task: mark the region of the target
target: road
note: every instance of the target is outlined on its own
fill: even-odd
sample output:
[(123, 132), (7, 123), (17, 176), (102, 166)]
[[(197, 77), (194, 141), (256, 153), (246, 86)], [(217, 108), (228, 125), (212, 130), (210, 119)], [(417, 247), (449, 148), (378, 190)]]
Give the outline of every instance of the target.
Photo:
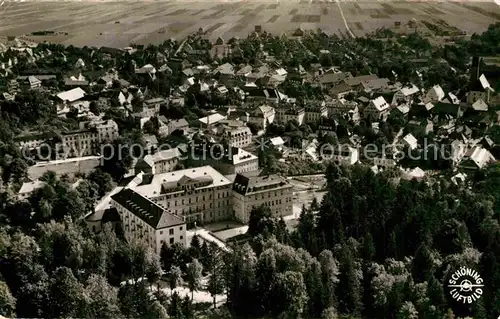
[(350, 29), (348, 25), (348, 23), (345, 17), (339, 0), (334, 1), (336, 2), (339, 9), (339, 11), (343, 20), (346, 30), (348, 33), (352, 38), (356, 38), (356, 37), (352, 31)]

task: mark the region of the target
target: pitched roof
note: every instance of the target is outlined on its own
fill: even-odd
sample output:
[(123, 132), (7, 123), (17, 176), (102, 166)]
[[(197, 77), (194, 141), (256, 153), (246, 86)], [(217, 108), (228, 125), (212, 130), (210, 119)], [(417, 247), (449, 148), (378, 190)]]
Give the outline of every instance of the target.
[(442, 89), (440, 85), (434, 85), (428, 93), (429, 95), (431, 92), (437, 97), (437, 101), (441, 101), (445, 96), (444, 90)]
[(479, 78), (480, 83), (483, 89), (486, 89), (484, 90), (491, 88), (490, 84), (489, 83), (484, 74), (482, 74)]
[(481, 147), (477, 146), (467, 152), (465, 156), (472, 160), (478, 168), (482, 168), (486, 166), (488, 164), (494, 161), (495, 161), (495, 159), (491, 153), (487, 150)]
[(88, 86), (89, 84), (89, 82), (84, 80), (85, 81), (76, 80), (70, 79), (72, 78), (69, 78), (65, 79), (65, 85), (68, 86)]
[(343, 82), (330, 89), (329, 93), (334, 95), (350, 91), (352, 88), (347, 83)]
[(180, 217), (167, 212), (164, 208), (155, 203), (131, 189), (126, 188), (118, 193), (111, 196), (113, 200), (154, 228), (157, 229), (184, 224), (184, 220)]
[(419, 88), (412, 84), (410, 86), (404, 87), (400, 90), (403, 95), (406, 96), (412, 95), (418, 92), (419, 92)]
[(461, 105), (459, 104), (453, 104), (449, 102), (443, 101), (442, 101), (435, 104), (434, 108), (432, 108), (432, 112), (440, 114), (449, 114), (453, 116), (457, 117), (461, 116), (461, 110), (462, 112)]
[(434, 108), (434, 104), (430, 102), (429, 102), (425, 104), (425, 107), (427, 111), (429, 111)]
[(485, 103), (482, 99), (478, 99), (475, 103), (472, 104), (472, 108), (476, 111), (488, 111), (488, 104)]
[(418, 142), (416, 138), (410, 133), (403, 138), (403, 139), (409, 146), (412, 151), (418, 147)]
[(264, 190), (280, 188), (285, 187), (292, 187), (285, 178), (277, 175), (262, 176), (252, 177), (248, 177), (237, 173), (233, 185), (233, 190), (241, 194), (245, 195), (251, 193), (258, 192)]
[(23, 194), (27, 194), (32, 192), (42, 187), (47, 183), (44, 182), (39, 180), (35, 180), (35, 181), (23, 183), (18, 193), (19, 195)]
[(390, 81), (386, 78), (375, 78), (377, 79), (372, 79), (365, 81), (361, 82), (361, 84), (363, 87), (363, 89), (368, 91), (381, 89), (387, 87), (389, 82)]
[(230, 75), (234, 75), (234, 72), (233, 65), (230, 64), (230, 63), (226, 63), (221, 65), (214, 70), (214, 73), (218, 73)]
[[(56, 79), (57, 77), (56, 75), (46, 74), (37, 74), (33, 75), (29, 75), (35, 77), (39, 80), (41, 81), (53, 79)], [(30, 77), (28, 76), (24, 75), (26, 76), (18, 76), (17, 79), (23, 81)]]
[(84, 97), (86, 93), (85, 92), (84, 90), (78, 87), (77, 88), (57, 94), (57, 97), (62, 100), (65, 101), (73, 102), (78, 100)]
[(245, 65), (236, 72), (237, 75), (245, 75), (251, 73), (253, 68), (249, 65)]
[(369, 74), (371, 75), (364, 75), (350, 78), (345, 80), (345, 84), (346, 83), (351, 86), (356, 86), (360, 84), (365, 81), (373, 80), (378, 79), (378, 76), (374, 74)]
[(350, 72), (340, 72), (336, 73), (328, 72), (320, 76), (319, 81), (322, 84), (337, 84), (343, 81), (344, 80), (352, 78), (352, 76)]
[(371, 101), (371, 102), (378, 111), (382, 111), (389, 108), (389, 105), (384, 98), (385, 97), (380, 96), (372, 100)]
[(281, 138), (283, 137), (274, 137), (270, 139), (271, 144), (275, 146), (284, 145), (285, 143), (283, 139)]
[(175, 129), (184, 127), (189, 126), (189, 124), (186, 119), (182, 118), (180, 119), (172, 120), (168, 122), (168, 125), (174, 129), (175, 131)]
[(212, 124), (216, 123), (226, 118), (226, 117), (220, 114), (216, 113), (215, 114), (211, 114), (206, 117), (200, 118), (199, 121), (205, 125)]
[(41, 83), (41, 82), (37, 77), (33, 76), (28, 76), (27, 80), (31, 86), (36, 85)]
[(143, 138), (146, 144), (150, 144), (155, 145), (153, 144), (158, 144), (158, 141), (155, 135), (143, 135)]
[(410, 109), (411, 108), (407, 105), (401, 105), (396, 108), (404, 115), (409, 113)]

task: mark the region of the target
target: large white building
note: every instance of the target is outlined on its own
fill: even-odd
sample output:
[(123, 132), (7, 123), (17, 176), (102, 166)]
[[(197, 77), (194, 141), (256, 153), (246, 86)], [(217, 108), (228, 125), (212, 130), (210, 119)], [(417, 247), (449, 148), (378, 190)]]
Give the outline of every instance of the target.
[(233, 207), (236, 220), (244, 223), (248, 223), (252, 209), (264, 205), (270, 208), (274, 217), (281, 217), (293, 214), (293, 186), (284, 178), (276, 175), (253, 177), (248, 177), (238, 174), (235, 178), (232, 190), (233, 194)]
[(101, 145), (113, 141), (119, 137), (118, 125), (112, 120), (108, 120), (100, 122), (90, 123), (87, 128), (75, 131), (61, 133), (61, 143), (56, 146), (57, 153), (56, 155), (56, 159), (65, 159), (69, 158), (89, 156), (97, 154)]
[(172, 149), (164, 150), (159, 152), (152, 155), (147, 155), (143, 158), (139, 160), (135, 166), (135, 173), (137, 174), (142, 171), (148, 174), (159, 174), (172, 171), (175, 169), (179, 162), (181, 155), (177, 147)]
[(144, 179), (134, 190), (140, 194), (150, 199), (162, 207), (168, 210), (175, 215), (182, 217), (189, 223), (193, 222), (206, 223), (232, 219), (233, 215), (231, 199), (231, 190), (232, 182), (210, 166), (204, 166), (202, 167), (192, 168), (154, 175)]
[(116, 209), (120, 218), (126, 238), (130, 240), (138, 240), (144, 242), (153, 250), (159, 254), (163, 245), (172, 245), (176, 242), (186, 246), (186, 224), (182, 218), (171, 213), (162, 207), (131, 189), (127, 188), (111, 196), (111, 206)]
[(205, 144), (191, 149), (189, 153), (189, 158), (188, 160), (189, 166), (202, 166), (209, 165), (216, 169), (219, 172), (225, 175), (229, 175), (247, 172), (259, 171), (258, 157), (255, 155), (240, 148), (234, 147), (226, 147), (223, 149), (216, 147), (212, 148), (212, 145), (220, 146), (220, 144)]
[(250, 128), (245, 125), (234, 127), (230, 127), (224, 131), (224, 138), (228, 141), (229, 145), (235, 147), (246, 147), (252, 144), (252, 134)]

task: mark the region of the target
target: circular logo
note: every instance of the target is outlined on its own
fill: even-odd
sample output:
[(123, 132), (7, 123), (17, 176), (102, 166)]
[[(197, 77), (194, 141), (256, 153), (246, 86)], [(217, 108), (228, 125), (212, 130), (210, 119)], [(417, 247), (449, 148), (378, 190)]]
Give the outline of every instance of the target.
[(465, 304), (471, 304), (476, 301), (482, 296), (483, 292), (482, 287), (484, 287), (483, 280), (478, 272), (470, 268), (465, 267), (461, 267), (460, 269), (454, 272), (448, 282), (448, 286), (451, 297), (458, 302)]

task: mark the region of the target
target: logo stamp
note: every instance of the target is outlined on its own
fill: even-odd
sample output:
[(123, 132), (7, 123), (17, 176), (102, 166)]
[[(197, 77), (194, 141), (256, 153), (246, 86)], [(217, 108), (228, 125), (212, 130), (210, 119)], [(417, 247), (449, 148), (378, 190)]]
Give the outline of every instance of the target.
[(465, 304), (471, 304), (476, 301), (482, 296), (484, 287), (483, 280), (479, 273), (477, 271), (467, 267), (462, 267), (455, 271), (452, 275), (448, 282), (448, 286), (451, 297), (458, 302)]

